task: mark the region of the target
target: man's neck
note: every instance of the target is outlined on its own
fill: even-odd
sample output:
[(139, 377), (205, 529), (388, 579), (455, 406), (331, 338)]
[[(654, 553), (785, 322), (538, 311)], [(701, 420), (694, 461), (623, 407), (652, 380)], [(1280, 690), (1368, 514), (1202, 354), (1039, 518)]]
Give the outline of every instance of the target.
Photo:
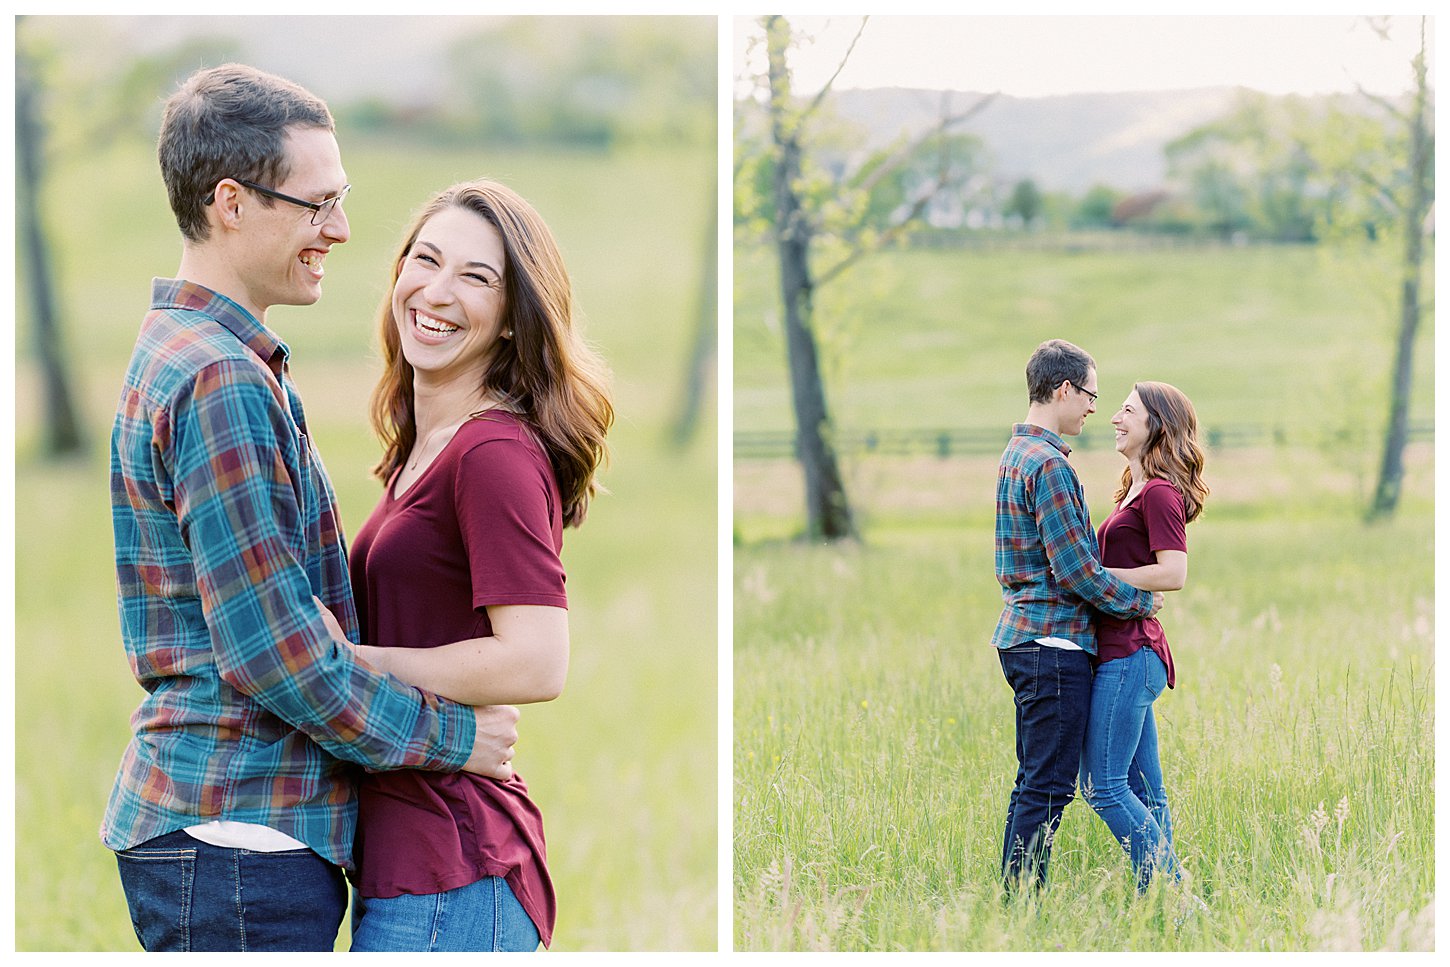
[(260, 322), (266, 324), (266, 307), (254, 305), (249, 296), (247, 288), (235, 271), (230, 260), (212, 246), (197, 246), (186, 243), (176, 277), (211, 290), (232, 300), (249, 312)]
[(1047, 430), (1061, 437), (1061, 420), (1056, 408), (1045, 404), (1031, 403), (1024, 422)]

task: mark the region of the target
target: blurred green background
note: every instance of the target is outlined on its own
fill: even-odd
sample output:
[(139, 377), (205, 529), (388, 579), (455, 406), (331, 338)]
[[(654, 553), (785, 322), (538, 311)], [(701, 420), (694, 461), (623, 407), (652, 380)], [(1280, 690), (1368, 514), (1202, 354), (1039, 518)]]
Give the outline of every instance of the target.
[[(16, 552), (16, 947), (21, 950), (136, 950), (113, 860), (96, 833), (141, 691), (129, 673), (118, 634), (107, 484), (107, 440), (119, 384), (154, 277), (174, 274), (181, 250), (153, 154), (160, 103), (194, 67), (236, 58), (297, 79), (331, 104), (353, 193), (347, 202), (353, 238), (329, 259), (324, 298), (314, 308), (274, 310), (267, 321), (292, 348), (293, 370), (350, 531), (359, 527), (380, 493), (368, 470), (380, 454), (365, 411), (378, 370), (373, 324), (391, 257), (411, 213), (434, 192), (458, 180), (488, 175), (519, 189), (548, 221), (564, 251), (585, 333), (614, 369), (617, 417), (605, 486), (584, 527), (565, 536), (574, 655), (568, 688), (557, 702), (524, 709), (517, 765), (544, 813), (560, 911), (554, 949), (715, 949), (717, 916), (716, 410), (711, 359), (702, 369), (703, 410), (682, 442), (676, 431), (697, 334), (712, 325), (714, 250), (707, 247), (715, 200), (715, 32), (711, 18), (214, 18), (201, 35), (189, 31), (197, 18), (22, 18), (16, 48), (39, 63), (46, 139), (41, 204), (50, 239), (62, 330), (58, 338), (82, 419), (84, 450), (63, 460), (47, 456), (28, 275), (32, 265), (17, 245), (15, 530)], [(394, 100), (361, 84), (375, 74), (420, 89)], [(366, 43), (350, 35), (364, 20), (377, 32)]]

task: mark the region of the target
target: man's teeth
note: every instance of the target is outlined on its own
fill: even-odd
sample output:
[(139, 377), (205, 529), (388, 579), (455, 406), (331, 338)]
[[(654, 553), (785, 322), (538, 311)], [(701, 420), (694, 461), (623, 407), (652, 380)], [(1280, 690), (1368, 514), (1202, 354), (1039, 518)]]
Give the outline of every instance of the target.
[(458, 330), (458, 326), (452, 325), (415, 312), (415, 321), (419, 328), (429, 332), (445, 335), (450, 334)]
[(310, 268), (316, 269), (322, 267), (323, 257), (320, 253), (302, 253), (299, 257), (300, 261)]

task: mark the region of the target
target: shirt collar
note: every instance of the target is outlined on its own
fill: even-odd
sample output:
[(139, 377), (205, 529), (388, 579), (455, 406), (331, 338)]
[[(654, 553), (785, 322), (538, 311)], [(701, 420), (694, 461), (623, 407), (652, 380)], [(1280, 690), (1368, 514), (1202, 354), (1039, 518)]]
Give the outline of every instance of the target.
[(1036, 424), (1020, 423), (1013, 426), (1013, 436), (1035, 436), (1043, 439), (1062, 452), (1065, 456), (1071, 454), (1071, 449), (1063, 439), (1058, 434)]
[(186, 280), (154, 278), (152, 290), (152, 309), (170, 308), (202, 312), (219, 323), (250, 349), (280, 378), (291, 351), (270, 329), (232, 299), (206, 287)]

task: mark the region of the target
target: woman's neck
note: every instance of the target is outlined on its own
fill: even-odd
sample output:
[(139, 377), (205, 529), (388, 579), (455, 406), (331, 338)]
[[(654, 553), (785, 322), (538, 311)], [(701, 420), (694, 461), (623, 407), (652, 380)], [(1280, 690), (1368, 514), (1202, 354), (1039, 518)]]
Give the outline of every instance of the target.
[(419, 379), (420, 374), (415, 371), (413, 392), (415, 426), (418, 440), (424, 439), (429, 434), (441, 428), (461, 421), (474, 412), (488, 407), (492, 402), (476, 383), (470, 385), (458, 380), (434, 383)]

